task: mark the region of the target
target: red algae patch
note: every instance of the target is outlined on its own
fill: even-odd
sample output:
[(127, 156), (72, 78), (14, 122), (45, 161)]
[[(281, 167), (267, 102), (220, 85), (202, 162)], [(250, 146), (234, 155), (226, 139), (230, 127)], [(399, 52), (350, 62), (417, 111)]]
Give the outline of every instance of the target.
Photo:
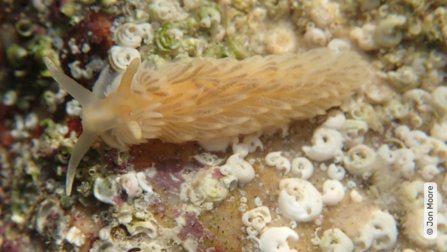
[(224, 178), (224, 174), (223, 176), (222, 173), (221, 174), (220, 169), (217, 169), (217, 168), (213, 170), (212, 177), (214, 179), (220, 179)]
[(114, 43), (112, 39), (112, 34), (110, 30), (113, 23), (111, 17), (102, 12), (97, 12), (91, 11), (86, 15), (85, 24), (85, 28), (86, 34), (90, 39), (91, 42), (99, 45), (100, 44), (106, 46), (108, 50)]
[(66, 135), (67, 138), (73, 130), (74, 131), (75, 131), (78, 137), (79, 136), (80, 136), (82, 132), (82, 128), (81, 119), (80, 117), (73, 117), (68, 120), (66, 124), (68, 128), (68, 132)]
[(185, 167), (185, 162), (179, 159), (165, 159), (159, 163), (156, 169), (156, 174), (152, 177), (147, 177), (147, 180), (155, 184), (164, 191), (171, 192), (171, 193), (180, 191), (180, 186), (185, 180), (182, 175), (182, 171)]
[(132, 146), (128, 154), (133, 158), (130, 162), (134, 167), (135, 171), (140, 171), (146, 168), (151, 167), (154, 163), (155, 167), (160, 161), (162, 157), (175, 157), (187, 161), (193, 156), (197, 148), (197, 144), (193, 143), (187, 143), (182, 145), (174, 144), (164, 143), (160, 140), (149, 140), (148, 142), (143, 144)]
[(193, 213), (185, 213), (180, 216), (184, 219), (186, 224), (177, 236), (183, 241), (187, 240), (189, 238), (193, 238), (197, 240), (197, 241), (202, 239), (203, 237), (207, 237), (208, 239), (213, 240), (216, 238), (216, 235), (212, 234), (209, 230), (205, 229)]

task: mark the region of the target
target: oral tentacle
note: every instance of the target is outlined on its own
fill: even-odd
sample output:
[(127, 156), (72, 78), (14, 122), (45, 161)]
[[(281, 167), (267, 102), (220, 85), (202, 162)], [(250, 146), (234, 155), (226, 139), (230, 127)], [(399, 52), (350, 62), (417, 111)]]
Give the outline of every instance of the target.
[(77, 100), (83, 108), (93, 103), (97, 103), (99, 100), (94, 94), (79, 84), (74, 80), (66, 75), (60, 70), (54, 64), (47, 56), (44, 60), (46, 65), (52, 76), (58, 83), (61, 87)]
[(75, 177), (77, 167), (85, 154), (93, 143), (98, 135), (97, 132), (86, 132), (84, 131), (78, 139), (74, 147), (69, 163), (67, 171), (66, 180), (66, 196), (70, 196), (72, 189), (73, 182)]

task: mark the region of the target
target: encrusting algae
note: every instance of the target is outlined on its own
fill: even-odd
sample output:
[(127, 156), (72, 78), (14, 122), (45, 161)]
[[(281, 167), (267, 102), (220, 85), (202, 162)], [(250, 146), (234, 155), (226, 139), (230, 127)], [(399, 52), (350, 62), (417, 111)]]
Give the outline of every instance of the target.
[(143, 143), (147, 139), (160, 139), (166, 142), (181, 143), (188, 141), (208, 141), (219, 138), (235, 136), (261, 131), (265, 128), (288, 124), (293, 120), (309, 118), (324, 114), (327, 109), (339, 105), (368, 79), (367, 65), (356, 52), (335, 52), (329, 49), (321, 48), (302, 54), (273, 55), (265, 57), (258, 56), (239, 61), (232, 59), (196, 58), (187, 63), (179, 62), (166, 65), (158, 70), (149, 68), (137, 58), (133, 59), (123, 75), (116, 90), (109, 93), (105, 99), (100, 99), (64, 74), (47, 58), (45, 62), (54, 79), (83, 106), (82, 119), (83, 133), (79, 138), (72, 153), (67, 174), (66, 193), (70, 195), (76, 169), (81, 159), (98, 135), (109, 145), (128, 152), (128, 145)]

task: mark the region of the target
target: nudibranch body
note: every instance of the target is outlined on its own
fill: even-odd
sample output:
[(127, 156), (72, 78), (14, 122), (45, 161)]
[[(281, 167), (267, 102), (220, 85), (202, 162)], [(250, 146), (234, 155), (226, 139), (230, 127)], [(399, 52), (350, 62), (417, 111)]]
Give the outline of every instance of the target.
[(342, 101), (352, 95), (356, 89), (368, 79), (369, 73), (367, 65), (356, 52), (337, 52), (324, 48), (318, 48), (302, 54), (273, 55), (264, 57), (256, 56), (240, 61), (233, 59), (195, 58), (188, 62), (171, 63), (157, 69), (149, 68), (145, 62), (141, 64), (138, 58), (132, 60), (126, 71), (115, 79), (114, 85), (109, 85), (103, 99), (84, 88), (63, 73), (46, 57), (45, 62), (54, 79), (81, 104), (83, 133), (79, 138), (73, 150), (67, 173), (66, 194), (70, 195), (76, 169), (81, 159), (98, 135), (110, 146), (126, 151), (129, 145), (143, 143), (147, 139), (160, 139), (166, 142), (181, 143), (188, 141), (208, 141), (218, 138), (236, 136), (260, 131), (265, 128), (288, 124), (292, 120), (304, 119), (324, 114), (328, 108), (341, 105)]

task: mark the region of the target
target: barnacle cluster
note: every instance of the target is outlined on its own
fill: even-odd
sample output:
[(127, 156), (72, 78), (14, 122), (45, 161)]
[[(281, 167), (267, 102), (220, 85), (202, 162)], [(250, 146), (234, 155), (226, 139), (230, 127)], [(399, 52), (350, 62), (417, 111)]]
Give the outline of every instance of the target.
[[(8, 0), (1, 3), (0, 62), (0, 251), (280, 251), (447, 251), (446, 171), (447, 157), (447, 7), (444, 1), (425, 1), (247, 0), (212, 1), (208, 0), (133, 0), (31, 1), (27, 3)], [(124, 123), (122, 132), (111, 131), (96, 139), (82, 123), (105, 114), (87, 114), (86, 109), (90, 97), (100, 100), (115, 95), (131, 63), (139, 61), (144, 71), (139, 71), (127, 87), (140, 98), (154, 103), (144, 111), (135, 112), (123, 106), (117, 112)], [(438, 238), (431, 240), (424, 237), (424, 182), (436, 182)], [(64, 79), (60, 86), (55, 82), (45, 64), (45, 57)], [(285, 90), (291, 82), (298, 89), (313, 83), (299, 98), (291, 99), (294, 90)], [(207, 109), (193, 109), (190, 101), (201, 98)], [(74, 182), (71, 196), (65, 181), (67, 170)], [(79, 166), (69, 169), (71, 156), (79, 158)], [(248, 76), (257, 82), (241, 87), (235, 84), (248, 80)], [(279, 62), (295, 61), (297, 71), (289, 72), (291, 65)], [(69, 95), (85, 91), (92, 90), (87, 97)], [(133, 146), (140, 135), (147, 143)], [(214, 67), (215, 75), (199, 72)], [(346, 82), (362, 82), (347, 89)], [(131, 103), (126, 99), (117, 101), (122, 105)], [(244, 113), (255, 119), (247, 123)], [(76, 146), (82, 146), (83, 158)]]

